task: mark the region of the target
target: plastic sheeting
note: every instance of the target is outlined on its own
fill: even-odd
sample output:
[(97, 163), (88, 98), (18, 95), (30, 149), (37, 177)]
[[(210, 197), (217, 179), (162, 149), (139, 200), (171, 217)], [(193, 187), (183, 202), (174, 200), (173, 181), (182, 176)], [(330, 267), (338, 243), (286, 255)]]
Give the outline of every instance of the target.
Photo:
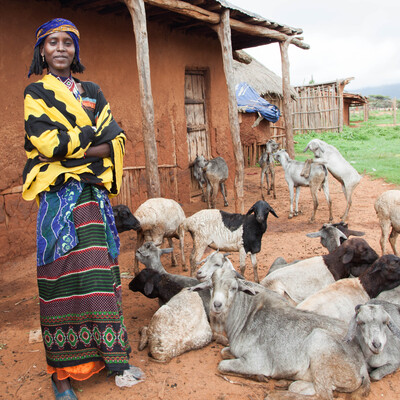
[(242, 82), (236, 85), (236, 95), (238, 106), (239, 107), (246, 112), (250, 113), (257, 112), (261, 114), (266, 120), (273, 122), (277, 122), (281, 114), (279, 108), (276, 106), (271, 104), (260, 96), (254, 89), (245, 82)]

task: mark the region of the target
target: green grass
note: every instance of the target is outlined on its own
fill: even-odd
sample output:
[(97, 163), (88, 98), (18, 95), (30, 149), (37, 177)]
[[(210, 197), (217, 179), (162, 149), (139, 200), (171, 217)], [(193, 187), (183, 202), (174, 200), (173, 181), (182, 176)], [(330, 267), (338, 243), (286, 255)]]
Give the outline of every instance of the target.
[(393, 123), (393, 118), (389, 116), (388, 122), (381, 122), (387, 120), (381, 115), (376, 115), (372, 114), (367, 122), (360, 124), (360, 126), (352, 128), (345, 126), (342, 133), (322, 132), (324, 133), (310, 133), (294, 136), (296, 160), (303, 161), (308, 158), (312, 158), (312, 152), (303, 153), (303, 151), (309, 141), (314, 138), (318, 138), (334, 146), (339, 150), (346, 160), (350, 162), (359, 173), (366, 173), (374, 178), (382, 178), (388, 182), (400, 185), (400, 126), (389, 126), (383, 127), (377, 125), (383, 123)]

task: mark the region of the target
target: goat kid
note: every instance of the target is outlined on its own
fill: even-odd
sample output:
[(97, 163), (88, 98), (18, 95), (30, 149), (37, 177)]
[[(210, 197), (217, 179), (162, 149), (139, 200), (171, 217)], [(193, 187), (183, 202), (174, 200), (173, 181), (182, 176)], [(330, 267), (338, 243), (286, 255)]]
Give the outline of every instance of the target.
[(274, 199), (276, 199), (275, 174), (275, 161), (273, 155), (279, 148), (279, 144), (274, 141), (276, 140), (270, 139), (266, 144), (266, 148), (264, 153), (261, 156), (259, 160), (259, 164), (261, 168), (260, 184), (261, 194), (262, 199), (265, 200), (264, 195), (263, 185), (264, 177), (265, 175), (267, 188), (267, 193), (269, 196), (272, 189)]

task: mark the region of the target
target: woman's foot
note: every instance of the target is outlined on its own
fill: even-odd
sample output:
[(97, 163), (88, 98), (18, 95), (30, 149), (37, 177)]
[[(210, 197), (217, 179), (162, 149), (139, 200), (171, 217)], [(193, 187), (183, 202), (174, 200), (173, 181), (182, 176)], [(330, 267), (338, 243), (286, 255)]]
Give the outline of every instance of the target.
[(53, 388), (56, 399), (73, 400), (77, 400), (76, 394), (74, 392), (69, 378), (62, 380), (57, 379), (57, 374), (53, 374), (51, 377), (52, 383)]

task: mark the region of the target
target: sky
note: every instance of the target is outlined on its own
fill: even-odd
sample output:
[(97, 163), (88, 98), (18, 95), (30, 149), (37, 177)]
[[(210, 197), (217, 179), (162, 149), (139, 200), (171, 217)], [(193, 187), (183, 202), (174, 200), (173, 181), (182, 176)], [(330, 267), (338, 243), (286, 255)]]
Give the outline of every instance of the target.
[[(303, 41), (311, 46), (309, 50), (303, 50), (291, 44), (289, 48), (290, 76), (291, 86), (308, 84), (312, 79), (317, 84), (351, 77), (355, 78), (345, 87), (346, 92), (367, 87), (395, 84), (400, 83), (400, 0), (334, 0), (227, 0), (231, 3), (245, 10), (258, 14), (266, 19), (303, 30)], [(275, 73), (282, 77), (279, 43), (275, 43), (244, 50)]]

